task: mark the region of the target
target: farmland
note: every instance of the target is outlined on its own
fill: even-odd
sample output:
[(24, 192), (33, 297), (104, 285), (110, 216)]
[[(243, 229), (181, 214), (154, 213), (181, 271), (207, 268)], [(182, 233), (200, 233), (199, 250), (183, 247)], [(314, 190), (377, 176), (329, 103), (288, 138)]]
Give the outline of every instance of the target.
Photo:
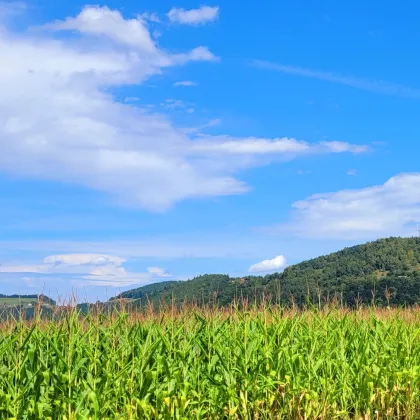
[(37, 299), (29, 298), (0, 298), (0, 307), (3, 306), (26, 305), (29, 304), (35, 304), (37, 301)]
[(11, 320), (2, 324), (0, 332), (0, 418), (31, 419), (113, 419), (230, 418), (251, 419), (414, 418), (420, 410), (420, 316), (419, 308), (360, 310), (334, 309), (297, 311), (268, 306), (256, 309), (170, 309), (166, 311), (145, 313), (93, 314), (83, 317), (71, 309), (58, 321), (36, 319), (30, 322)]

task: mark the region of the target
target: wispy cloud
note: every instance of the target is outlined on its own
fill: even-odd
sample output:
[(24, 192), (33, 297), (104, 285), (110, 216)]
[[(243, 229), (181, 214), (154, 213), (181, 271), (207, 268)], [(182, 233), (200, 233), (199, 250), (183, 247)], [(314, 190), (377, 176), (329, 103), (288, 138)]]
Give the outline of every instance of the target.
[(87, 254), (80, 253), (76, 254), (72, 254), (52, 255), (45, 258), (43, 263), (33, 264), (4, 265), (0, 267), (0, 273), (23, 273), (42, 274), (46, 275), (45, 280), (50, 276), (52, 280), (58, 275), (67, 275), (74, 285), (83, 286), (87, 285), (117, 287), (144, 284), (161, 280), (161, 278), (170, 276), (163, 268), (157, 267), (148, 267), (146, 272), (129, 272), (121, 265), (127, 260), (116, 256), (100, 254)]
[(363, 90), (385, 95), (397, 96), (401, 97), (417, 99), (420, 98), (420, 89), (409, 87), (394, 83), (381, 80), (362, 78), (343, 74), (300, 67), (275, 63), (259, 60), (252, 60), (251, 65), (257, 68), (271, 70), (283, 73), (322, 80), (332, 83), (340, 84)]
[(280, 138), (272, 139), (254, 138), (252, 137), (239, 139), (221, 135), (217, 136), (211, 136), (201, 135), (199, 139), (195, 141), (193, 150), (211, 153), (217, 153), (243, 155), (277, 154), (290, 155), (298, 155), (316, 153), (351, 153), (356, 154), (368, 152), (369, 147), (365, 145), (359, 145), (338, 141), (325, 141), (314, 144), (292, 138)]
[(157, 13), (153, 12), (144, 12), (139, 15), (139, 17), (147, 21), (155, 23), (161, 23), (161, 21)]
[(27, 5), (23, 2), (15, 1), (17, 2), (1, 1), (0, 2), (0, 21), (3, 21), (18, 15), (21, 14), (27, 10)]
[(185, 81), (179, 81), (174, 83), (173, 86), (178, 87), (186, 87), (197, 86), (198, 84), (196, 82), (187, 80)]

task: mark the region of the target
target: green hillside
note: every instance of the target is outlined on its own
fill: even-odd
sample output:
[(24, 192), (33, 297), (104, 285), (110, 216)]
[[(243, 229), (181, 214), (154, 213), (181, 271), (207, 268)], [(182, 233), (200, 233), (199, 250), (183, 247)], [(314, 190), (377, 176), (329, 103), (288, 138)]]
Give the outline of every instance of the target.
[(33, 305), (37, 303), (47, 304), (51, 305), (55, 305), (55, 301), (47, 296), (43, 295), (16, 295), (18, 294), (8, 295), (0, 294), (0, 307), (9, 306), (15, 306), (19, 305), (22, 306)]
[(140, 287), (123, 293), (119, 296), (115, 298), (111, 298), (110, 300), (114, 300), (121, 297), (129, 299), (137, 299), (151, 297), (155, 295), (159, 294), (171, 288), (177, 284), (182, 283), (177, 281), (164, 281), (162, 282), (156, 283)]
[(0, 321), (3, 321), (7, 319), (17, 318), (31, 319), (36, 313), (41, 313), (45, 316), (49, 316), (52, 312), (56, 302), (52, 299), (45, 295), (16, 295), (18, 294), (8, 295), (0, 294)]
[(157, 283), (122, 293), (119, 297), (123, 298), (144, 300), (147, 298), (155, 304), (162, 302), (170, 303), (172, 299), (178, 304), (185, 302), (201, 304), (229, 305), (235, 300), (258, 302), (264, 299), (275, 303), (303, 305), (309, 300), (314, 304), (336, 300), (345, 305), (371, 304), (373, 297), (376, 305), (386, 305), (388, 301), (392, 305), (410, 305), (420, 303), (420, 238), (388, 238), (344, 249), (338, 252), (323, 256), (288, 267), (284, 272), (263, 276), (247, 276), (243, 278), (232, 278), (226, 275), (216, 274), (200, 276), (189, 281)]

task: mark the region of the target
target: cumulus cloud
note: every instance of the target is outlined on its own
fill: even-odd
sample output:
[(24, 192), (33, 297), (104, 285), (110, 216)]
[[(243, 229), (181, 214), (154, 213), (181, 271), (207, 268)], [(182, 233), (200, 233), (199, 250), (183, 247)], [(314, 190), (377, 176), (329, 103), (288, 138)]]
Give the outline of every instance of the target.
[(272, 232), (308, 238), (347, 239), (373, 239), (384, 236), (397, 235), (409, 235), (415, 233), (415, 224), (420, 222), (420, 173), (402, 173), (391, 178), (383, 184), (360, 189), (346, 190), (330, 193), (313, 195), (306, 199), (293, 203), (292, 221), (268, 229)]
[(122, 265), (126, 260), (117, 256), (96, 254), (64, 254), (60, 255), (52, 255), (44, 258), (44, 264), (34, 264), (4, 265), (0, 267), (0, 272), (5, 273), (24, 273), (43, 274), (47, 275), (46, 280), (48, 280), (48, 276), (53, 280), (57, 276), (61, 276), (66, 275), (71, 276), (72, 283), (77, 286), (98, 286), (121, 287), (142, 284), (146, 284), (170, 276), (165, 270), (159, 267), (149, 267), (146, 272), (127, 272)]
[(251, 266), (248, 271), (253, 273), (258, 272), (264, 272), (277, 271), (281, 270), (285, 268), (287, 264), (285, 257), (282, 255), (275, 257), (271, 259), (264, 260)]
[[(41, 30), (14, 33), (4, 28), (0, 31), (0, 62), (8, 65), (0, 67), (0, 171), (24, 178), (67, 182), (109, 194), (116, 202), (153, 211), (164, 211), (178, 201), (185, 199), (240, 194), (249, 191), (249, 186), (237, 178), (237, 173), (253, 166), (264, 164), (282, 154), (292, 157), (312, 151), (327, 153), (358, 153), (366, 147), (334, 142), (313, 145), (291, 139), (235, 138), (229, 136), (203, 137), (195, 130), (187, 131), (174, 125), (164, 114), (151, 111), (149, 107), (116, 100), (110, 91), (121, 86), (140, 84), (169, 68), (195, 61), (217, 61), (217, 57), (205, 46), (199, 46), (189, 51), (173, 53), (156, 45), (143, 18), (126, 19), (119, 11), (105, 7), (87, 6), (77, 15), (42, 26)], [(71, 37), (62, 35), (62, 31), (74, 31)], [(238, 155), (233, 164), (232, 153)], [(263, 153), (266, 160), (257, 159)]]
[(85, 6), (77, 17), (68, 17), (63, 21), (59, 21), (46, 25), (46, 28), (58, 30), (72, 30), (87, 34), (104, 36), (116, 42), (126, 46), (130, 46), (150, 54), (157, 54), (157, 49), (151, 37), (148, 29), (141, 17), (134, 19), (125, 19), (119, 11), (109, 9), (108, 7), (90, 6)]
[(217, 19), (219, 15), (219, 7), (201, 6), (200, 8), (187, 10), (180, 8), (173, 8), (169, 11), (167, 15), (170, 21), (181, 24), (185, 24), (194, 25), (202, 24), (213, 21)]

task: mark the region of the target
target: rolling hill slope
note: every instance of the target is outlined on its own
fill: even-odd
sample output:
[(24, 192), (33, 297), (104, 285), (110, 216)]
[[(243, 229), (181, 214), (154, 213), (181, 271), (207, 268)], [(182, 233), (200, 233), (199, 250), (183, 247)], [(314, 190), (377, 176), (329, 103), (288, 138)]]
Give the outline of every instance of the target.
[(56, 303), (55, 301), (47, 296), (43, 295), (16, 295), (18, 294), (8, 295), (0, 294), (0, 306), (19, 306), (30, 305), (28, 304), (34, 305), (38, 303), (50, 305), (55, 305)]
[(263, 297), (273, 302), (289, 303), (293, 300), (296, 305), (304, 305), (309, 297), (312, 303), (326, 302), (336, 299), (347, 305), (352, 306), (362, 303), (366, 304), (371, 303), (373, 296), (377, 305), (391, 304), (398, 305), (409, 305), (420, 303), (420, 238), (388, 238), (344, 249), (338, 252), (323, 256), (288, 267), (284, 272), (263, 276), (249, 276), (242, 278), (232, 278), (226, 275), (218, 274), (200, 276), (189, 281), (157, 283), (122, 293), (119, 297), (133, 299), (148, 299), (154, 303), (175, 301), (178, 305), (186, 301), (201, 304), (216, 304), (222, 306), (231, 304), (235, 299), (245, 298), (251, 301), (260, 301)]

